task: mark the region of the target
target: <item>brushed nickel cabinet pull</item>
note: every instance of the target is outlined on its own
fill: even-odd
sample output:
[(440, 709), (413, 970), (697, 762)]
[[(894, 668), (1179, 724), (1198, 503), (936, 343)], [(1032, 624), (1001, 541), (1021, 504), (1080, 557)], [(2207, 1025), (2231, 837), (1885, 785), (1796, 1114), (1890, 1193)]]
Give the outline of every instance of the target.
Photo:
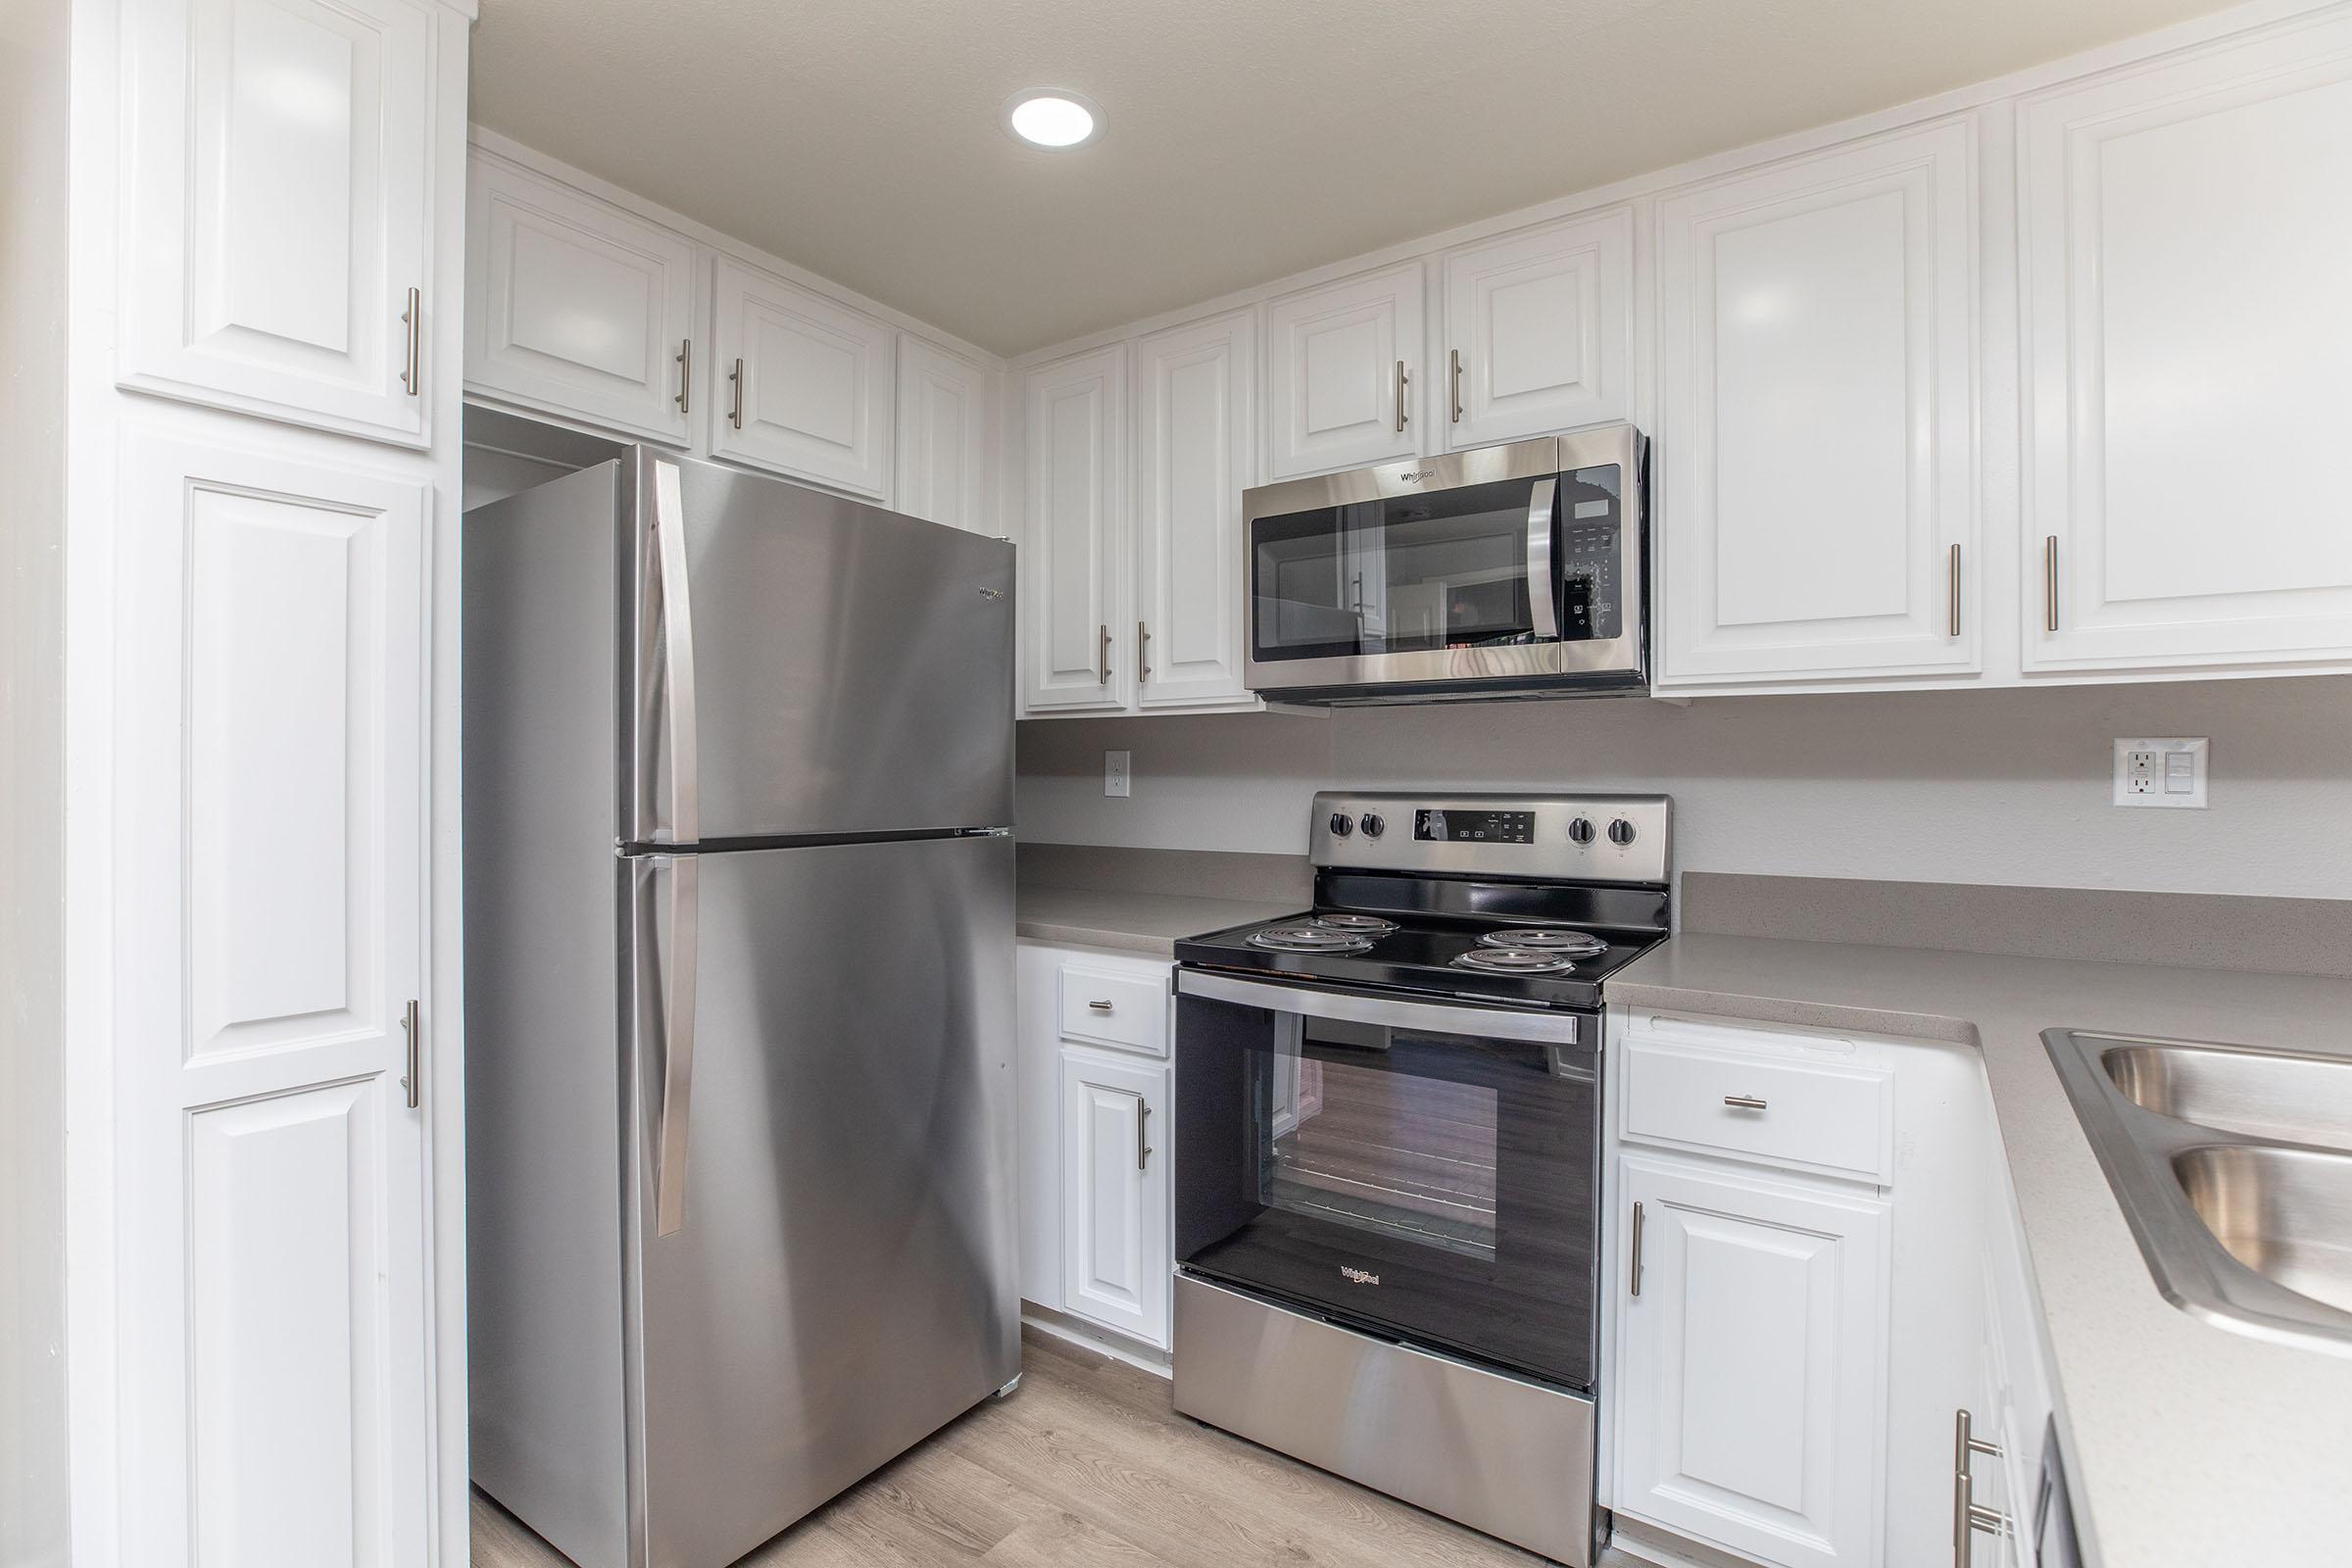
[(1976, 1454), (1998, 1458), (2003, 1452), (1998, 1445), (1974, 1437), (1970, 1412), (1965, 1407), (1955, 1411), (1952, 1540), (1954, 1568), (1969, 1568), (1969, 1548), (1972, 1532), (2001, 1536), (2012, 1529), (2011, 1518), (2002, 1512), (1975, 1503), (1973, 1496), (1972, 1459)]
[(2045, 628), (2050, 632), (2058, 632), (2060, 624), (2058, 567), (2058, 538), (2054, 533), (2045, 537), (2044, 560), (2045, 593)]
[(1105, 1013), (1112, 1012), (1114, 1004), (1105, 1000), (1094, 1000), (1087, 1004), (1090, 1010)]
[(1462, 408), (1460, 390), (1462, 368), (1459, 350), (1449, 350), (1450, 389), (1451, 422), (1459, 424), (1462, 417)]
[(679, 367), (679, 389), (674, 400), (682, 415), (691, 413), (690, 396), (692, 372), (691, 338), (681, 339), (681, 348), (674, 361)]
[(1138, 676), (1139, 682), (1147, 680), (1152, 671), (1148, 662), (1146, 646), (1150, 639), (1147, 622), (1139, 619), (1137, 626), (1138, 663)]
[(420, 368), (421, 293), (419, 288), (412, 287), (407, 292), (407, 308), (401, 318), (405, 327), (405, 355), (401, 380), (408, 394), (413, 397), (420, 395)]
[(1644, 1218), (1643, 1204), (1638, 1200), (1632, 1205), (1632, 1235), (1630, 1284), (1630, 1296), (1640, 1298), (1642, 1288)]
[(1139, 1103), (1139, 1112), (1137, 1124), (1137, 1169), (1141, 1172), (1147, 1168), (1148, 1157), (1153, 1152), (1146, 1140), (1148, 1121), (1151, 1110), (1149, 1103)]
[(1724, 1099), (1724, 1104), (1729, 1107), (1743, 1109), (1763, 1110), (1767, 1108), (1767, 1102), (1762, 1098), (1740, 1095), (1726, 1095)]
[(420, 1107), (421, 1090), (421, 1040), (418, 1000), (412, 999), (407, 1003), (402, 1022), (406, 1038), (406, 1075), (402, 1081), (408, 1107), (413, 1109)]
[(1400, 359), (1396, 362), (1396, 397), (1395, 431), (1401, 434), (1405, 429), (1408, 417), (1407, 409), (1407, 395), (1410, 379), (1406, 369), (1405, 362)]
[(744, 421), (744, 360), (736, 357), (728, 378), (732, 388), (731, 395), (730, 422), (735, 429), (742, 430)]
[(1099, 684), (1106, 686), (1110, 683), (1110, 669), (1109, 653), (1112, 637), (1106, 625), (1099, 625)]
[(1962, 594), (1960, 573), (1962, 546), (1956, 542), (1949, 547), (1948, 565), (1948, 600), (1947, 630), (1949, 636), (1956, 638), (1962, 634)]

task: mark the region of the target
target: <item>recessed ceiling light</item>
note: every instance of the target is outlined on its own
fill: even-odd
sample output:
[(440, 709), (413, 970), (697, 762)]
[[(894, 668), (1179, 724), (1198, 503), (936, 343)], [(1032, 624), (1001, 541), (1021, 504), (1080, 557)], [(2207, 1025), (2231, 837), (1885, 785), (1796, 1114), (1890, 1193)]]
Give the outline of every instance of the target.
[(1081, 95), (1061, 89), (1040, 89), (1018, 93), (1004, 103), (1004, 123), (1008, 132), (1023, 142), (1050, 150), (1070, 150), (1100, 139), (1102, 116), (1095, 104)]

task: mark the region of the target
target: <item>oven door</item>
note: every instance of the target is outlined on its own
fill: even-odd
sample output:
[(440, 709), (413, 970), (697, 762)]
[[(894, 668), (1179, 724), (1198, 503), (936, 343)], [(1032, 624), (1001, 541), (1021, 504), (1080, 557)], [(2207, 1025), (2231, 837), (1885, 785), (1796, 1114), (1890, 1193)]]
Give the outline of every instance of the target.
[(1356, 687), (1549, 684), (1562, 674), (1642, 678), (1640, 437), (1627, 425), (1568, 437), (1550, 438), (1263, 487), (1245, 496), (1249, 619), (1246, 681), (1252, 690), (1313, 692)]
[(1382, 1333), (1584, 1389), (1593, 1378), (1599, 1115), (1597, 1015), (1468, 1006), (1279, 984), (1186, 968), (1179, 977), (1176, 1081), (1176, 1255), (1188, 1270)]

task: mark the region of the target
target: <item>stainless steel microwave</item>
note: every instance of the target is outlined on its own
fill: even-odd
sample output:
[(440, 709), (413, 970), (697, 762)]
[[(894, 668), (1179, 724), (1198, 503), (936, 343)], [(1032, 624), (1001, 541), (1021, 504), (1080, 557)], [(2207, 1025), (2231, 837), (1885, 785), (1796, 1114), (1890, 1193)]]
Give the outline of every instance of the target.
[(1264, 697), (1311, 704), (1356, 704), (1495, 697), (1637, 693), (1646, 689), (1646, 441), (1630, 425), (1617, 425), (1253, 488), (1245, 493), (1246, 683)]

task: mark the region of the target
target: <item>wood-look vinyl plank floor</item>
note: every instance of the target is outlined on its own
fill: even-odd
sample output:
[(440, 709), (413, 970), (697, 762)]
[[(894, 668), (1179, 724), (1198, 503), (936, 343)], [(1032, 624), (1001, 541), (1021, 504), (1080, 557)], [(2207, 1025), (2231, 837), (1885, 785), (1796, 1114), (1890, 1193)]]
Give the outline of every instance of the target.
[[(1544, 1559), (1176, 1414), (1164, 1379), (1054, 1337), (1028, 1333), (1023, 1385), (1010, 1398), (981, 1405), (743, 1559), (742, 1568), (1529, 1568)], [(472, 1568), (565, 1568), (565, 1559), (478, 1492), (472, 1498)]]

